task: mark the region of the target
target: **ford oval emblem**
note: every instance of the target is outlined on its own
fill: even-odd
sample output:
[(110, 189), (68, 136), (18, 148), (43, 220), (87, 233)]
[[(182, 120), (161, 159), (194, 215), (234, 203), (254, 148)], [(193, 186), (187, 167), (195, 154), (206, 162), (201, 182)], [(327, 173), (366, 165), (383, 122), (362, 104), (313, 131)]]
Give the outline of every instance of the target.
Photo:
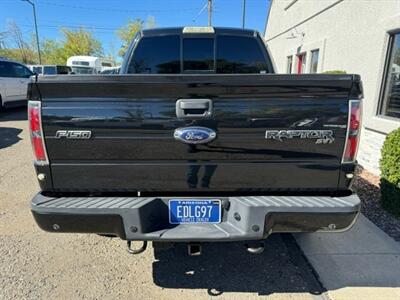
[(204, 144), (209, 142), (215, 139), (216, 137), (216, 132), (213, 130), (209, 128), (203, 127), (186, 127), (182, 128), (179, 128), (174, 131), (174, 138), (179, 141), (189, 144)]

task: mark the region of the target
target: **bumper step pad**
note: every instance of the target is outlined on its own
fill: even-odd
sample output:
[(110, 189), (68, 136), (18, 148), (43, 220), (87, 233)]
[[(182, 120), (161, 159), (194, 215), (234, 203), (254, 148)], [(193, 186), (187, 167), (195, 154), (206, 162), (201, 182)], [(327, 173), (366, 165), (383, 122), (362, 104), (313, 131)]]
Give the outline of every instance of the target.
[[(355, 194), (344, 197), (314, 196), (254, 196), (232, 197), (212, 197), (214, 199), (222, 199), (222, 222), (218, 224), (190, 224), (170, 225), (168, 218), (168, 202), (171, 198), (176, 199), (181, 197), (65, 197), (55, 198), (37, 194), (32, 201), (31, 208), (36, 221), (43, 230), (54, 232), (84, 232), (89, 233), (112, 234), (128, 240), (175, 241), (225, 241), (263, 239), (273, 232), (296, 232), (335, 231), (344, 230), (353, 224), (360, 209), (360, 200)], [(193, 199), (188, 196), (181, 199)], [(210, 197), (201, 197), (206, 199)]]

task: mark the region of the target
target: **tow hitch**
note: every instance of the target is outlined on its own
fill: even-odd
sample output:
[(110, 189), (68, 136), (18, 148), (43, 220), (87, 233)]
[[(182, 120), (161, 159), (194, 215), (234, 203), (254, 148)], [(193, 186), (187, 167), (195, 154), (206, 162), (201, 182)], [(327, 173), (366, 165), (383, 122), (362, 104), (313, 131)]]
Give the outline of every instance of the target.
[(193, 256), (200, 256), (202, 252), (202, 247), (200, 243), (189, 243), (188, 246), (188, 255)]
[(132, 246), (132, 241), (127, 241), (127, 252), (130, 254), (139, 254), (145, 251), (147, 247), (147, 241), (143, 241), (143, 242), (142, 246), (138, 249), (133, 249)]

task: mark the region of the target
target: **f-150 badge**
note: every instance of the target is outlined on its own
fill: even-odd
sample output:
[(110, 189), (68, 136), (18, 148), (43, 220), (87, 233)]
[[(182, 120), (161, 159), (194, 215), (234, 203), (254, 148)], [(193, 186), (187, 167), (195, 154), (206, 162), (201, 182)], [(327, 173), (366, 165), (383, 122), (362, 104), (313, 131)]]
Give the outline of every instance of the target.
[(76, 139), (90, 139), (92, 134), (92, 132), (91, 131), (83, 130), (58, 130), (56, 133), (55, 137), (57, 138)]
[(216, 132), (213, 130), (209, 128), (203, 127), (183, 127), (185, 128), (181, 128), (175, 129), (174, 134), (174, 138), (177, 140), (187, 144), (203, 144), (208, 143), (215, 139), (216, 137)]
[(283, 143), (283, 139), (291, 139), (295, 138), (306, 139), (315, 139), (317, 144), (329, 144), (334, 142), (333, 130), (267, 130), (265, 136), (266, 139), (271, 139), (278, 140)]

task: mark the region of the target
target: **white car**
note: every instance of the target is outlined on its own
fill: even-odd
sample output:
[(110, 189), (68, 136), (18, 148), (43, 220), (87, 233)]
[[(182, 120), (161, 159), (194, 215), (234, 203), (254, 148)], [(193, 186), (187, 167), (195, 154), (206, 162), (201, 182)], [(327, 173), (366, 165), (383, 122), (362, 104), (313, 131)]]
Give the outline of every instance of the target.
[(28, 68), (34, 73), (40, 75), (67, 75), (72, 73), (72, 71), (71, 67), (66, 66), (62, 65), (27, 65)]
[(21, 105), (25, 105), (27, 102), (27, 88), (30, 81), (30, 76), (34, 74), (24, 65), (20, 63), (5, 59), (0, 58), (0, 108), (16, 106)]

